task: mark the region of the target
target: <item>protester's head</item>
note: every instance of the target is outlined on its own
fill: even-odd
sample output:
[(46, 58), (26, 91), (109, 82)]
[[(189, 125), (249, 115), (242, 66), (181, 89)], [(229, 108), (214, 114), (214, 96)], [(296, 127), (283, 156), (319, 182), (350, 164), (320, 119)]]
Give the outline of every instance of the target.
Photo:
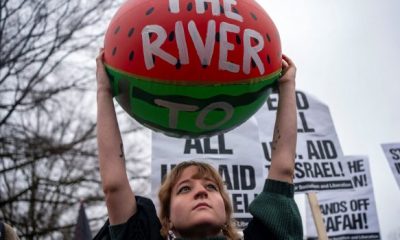
[(219, 235), (224, 235), (230, 239), (239, 239), (232, 217), (232, 207), (229, 196), (225, 188), (223, 181), (217, 171), (210, 165), (205, 163), (193, 161), (179, 163), (166, 177), (159, 191), (160, 211), (160, 218), (162, 226), (161, 233), (165, 238), (170, 230), (178, 236), (185, 237), (200, 237)]

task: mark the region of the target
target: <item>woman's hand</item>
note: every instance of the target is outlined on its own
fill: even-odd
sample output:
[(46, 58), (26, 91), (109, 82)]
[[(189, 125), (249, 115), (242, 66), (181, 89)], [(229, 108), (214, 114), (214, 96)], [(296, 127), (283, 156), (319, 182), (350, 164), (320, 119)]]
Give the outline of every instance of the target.
[(99, 53), (96, 59), (96, 63), (97, 67), (96, 71), (97, 87), (97, 91), (98, 93), (102, 92), (109, 93), (111, 94), (112, 92), (109, 78), (105, 70), (105, 67), (103, 63), (104, 53), (104, 49), (102, 48), (100, 48)]
[(296, 71), (296, 67), (292, 60), (290, 58), (283, 54), (282, 57), (282, 75), (278, 82), (280, 87), (284, 85), (291, 84), (295, 85)]

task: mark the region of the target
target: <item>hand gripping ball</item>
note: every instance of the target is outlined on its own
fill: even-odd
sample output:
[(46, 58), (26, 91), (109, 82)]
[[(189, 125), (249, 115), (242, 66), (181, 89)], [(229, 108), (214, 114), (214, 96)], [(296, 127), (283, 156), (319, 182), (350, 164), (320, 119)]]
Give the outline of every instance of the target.
[(105, 36), (105, 65), (117, 101), (128, 114), (147, 127), (173, 137), (202, 137), (224, 132), (234, 128), (247, 120), (262, 106), (281, 73), (281, 48), (279, 34), (273, 22), (264, 10), (253, 0), (128, 0), (121, 7), (111, 21)]

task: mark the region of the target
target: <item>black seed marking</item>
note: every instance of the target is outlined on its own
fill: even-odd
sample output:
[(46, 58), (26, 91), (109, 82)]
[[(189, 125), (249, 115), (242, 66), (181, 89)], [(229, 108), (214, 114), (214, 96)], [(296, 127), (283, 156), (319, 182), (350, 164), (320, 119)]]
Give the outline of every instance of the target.
[(108, 74), (109, 78), (111, 83), (114, 83), (115, 79), (113, 75), (112, 74)]
[(154, 33), (152, 32), (149, 33), (149, 38), (151, 39)]
[(253, 38), (255, 43), (258, 45), (259, 43), (258, 39), (254, 38)]
[(156, 61), (156, 56), (154, 55), (152, 55), (153, 62), (155, 65)]
[(131, 37), (133, 34), (135, 30), (134, 28), (131, 28), (128, 33), (128, 37)]
[(202, 68), (205, 69), (209, 66), (206, 64), (202, 64)]
[(204, 2), (204, 8), (206, 12), (208, 9), (208, 3), (206, 2)]
[(252, 12), (250, 13), (253, 19), (257, 21), (257, 16), (253, 13)]
[(182, 66), (180, 60), (179, 58), (175, 66), (177, 70), (178, 68), (178, 70), (181, 69)]
[(153, 13), (154, 9), (154, 7), (152, 7), (146, 11), (146, 16), (148, 16)]
[(271, 60), (269, 55), (267, 55), (267, 60), (268, 64), (271, 64)]
[(192, 10), (193, 6), (193, 5), (190, 1), (187, 6), (187, 11), (191, 12), (190, 11)]
[(204, 58), (202, 61), (202, 66), (203, 68), (207, 68), (208, 66), (207, 60)]
[(220, 34), (218, 31), (216, 34), (216, 42), (219, 42), (220, 40)]
[(239, 14), (238, 10), (236, 9), (238, 8), (233, 7), (232, 10), (234, 13)]
[(224, 14), (224, 9), (222, 5), (220, 5), (220, 10), (221, 14)]
[(169, 6), (168, 7), (168, 11), (171, 12), (171, 10)]
[(114, 34), (117, 34), (120, 30), (120, 26), (119, 26), (115, 29)]
[(117, 49), (117, 47), (114, 47), (112, 51), (112, 56), (115, 56)]
[(168, 37), (169, 41), (173, 41), (175, 37), (175, 34), (173, 30), (169, 35)]
[(252, 68), (255, 68), (256, 66), (256, 64), (254, 60), (252, 58), (251, 63)]
[(239, 44), (240, 46), (241, 42), (241, 39), (239, 34), (236, 35), (236, 40), (237, 44)]
[(134, 58), (134, 51), (131, 51), (129, 56), (129, 60), (132, 61)]
[(271, 38), (270, 38), (269, 34), (266, 34), (266, 35), (268, 42), (271, 42)]

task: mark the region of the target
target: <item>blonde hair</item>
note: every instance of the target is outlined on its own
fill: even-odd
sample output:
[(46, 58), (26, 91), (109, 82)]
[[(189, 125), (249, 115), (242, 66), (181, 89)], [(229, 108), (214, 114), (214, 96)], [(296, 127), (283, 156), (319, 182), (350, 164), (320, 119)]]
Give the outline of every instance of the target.
[(187, 168), (191, 166), (196, 166), (198, 169), (198, 173), (193, 177), (197, 178), (201, 178), (208, 177), (217, 184), (219, 190), (222, 197), (224, 203), (226, 216), (227, 220), (226, 225), (222, 229), (223, 235), (229, 239), (235, 240), (240, 238), (233, 219), (232, 216), (233, 211), (231, 202), (228, 193), (225, 188), (225, 186), (221, 177), (218, 173), (212, 166), (208, 164), (203, 162), (191, 161), (186, 161), (179, 164), (175, 167), (172, 170), (166, 177), (163, 182), (159, 191), (158, 198), (159, 196), (160, 210), (159, 216), (161, 223), (162, 227), (160, 232), (163, 237), (166, 238), (170, 229), (170, 209), (172, 189), (177, 182), (181, 175), (183, 171)]

